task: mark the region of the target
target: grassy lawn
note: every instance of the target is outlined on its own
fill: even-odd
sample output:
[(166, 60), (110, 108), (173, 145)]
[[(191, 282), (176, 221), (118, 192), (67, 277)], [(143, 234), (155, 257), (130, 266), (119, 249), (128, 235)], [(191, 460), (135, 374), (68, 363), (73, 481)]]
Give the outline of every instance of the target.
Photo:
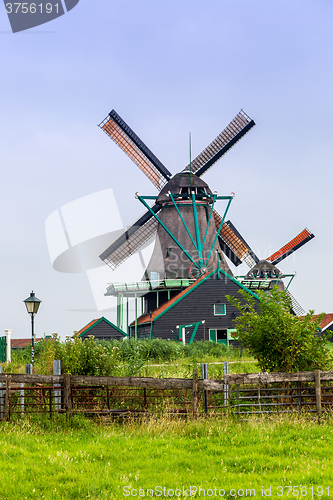
[(149, 362), (140, 368), (137, 376), (141, 376), (165, 378), (192, 378), (194, 368), (198, 369), (199, 376), (201, 379), (201, 363), (208, 363), (208, 378), (215, 379), (223, 379), (224, 375), (224, 361), (229, 361), (229, 373), (257, 373), (259, 369), (254, 359), (249, 357), (241, 360), (228, 359), (226, 356), (225, 359), (219, 360), (209, 357), (204, 357), (200, 359), (194, 359), (188, 358), (177, 360), (173, 362), (165, 362), (160, 364), (155, 361)]
[[(0, 500), (47, 499), (81, 499), (167, 498), (216, 498), (269, 497), (274, 499), (285, 498), (333, 498), (333, 420), (327, 420), (320, 426), (308, 417), (263, 419), (239, 422), (232, 416), (227, 414), (217, 419), (181, 420), (165, 418), (140, 422), (127, 421), (122, 424), (109, 422), (92, 421), (74, 415), (69, 421), (64, 415), (53, 419), (34, 420), (24, 419), (0, 424), (0, 465), (1, 469)], [(159, 377), (192, 377), (193, 369), (197, 368), (201, 376), (201, 362), (208, 362), (208, 378), (223, 379), (224, 368), (223, 361), (229, 361), (229, 373), (259, 372), (255, 360), (245, 352), (229, 350), (212, 352), (204, 346), (195, 347), (186, 354), (150, 357), (137, 349), (144, 349), (144, 344), (132, 344), (122, 346), (128, 350), (128, 355), (123, 357), (114, 374)], [(11, 372), (22, 372), (24, 359), (19, 357), (4, 370)], [(39, 373), (47, 373), (45, 360), (41, 357)]]
[[(265, 420), (239, 423), (231, 417), (218, 420), (179, 421), (163, 418), (157, 421), (120, 424), (112, 423), (104, 424), (89, 421), (74, 416), (69, 424), (67, 420), (32, 422), (27, 420), (0, 424), (1, 459), (1, 476), (0, 499), (74, 499), (78, 498), (105, 499), (117, 499), (138, 497), (153, 498), (186, 498), (186, 493), (193, 498), (220, 498), (219, 490), (225, 490), (224, 497), (237, 498), (253, 496), (277, 498), (313, 498), (326, 498), (333, 497), (333, 457), (332, 453), (333, 437), (333, 422), (325, 422), (320, 426), (302, 417), (296, 420), (283, 420), (278, 418), (273, 422)], [(297, 488), (290, 492), (289, 484)], [(199, 497), (199, 487), (203, 488)]]

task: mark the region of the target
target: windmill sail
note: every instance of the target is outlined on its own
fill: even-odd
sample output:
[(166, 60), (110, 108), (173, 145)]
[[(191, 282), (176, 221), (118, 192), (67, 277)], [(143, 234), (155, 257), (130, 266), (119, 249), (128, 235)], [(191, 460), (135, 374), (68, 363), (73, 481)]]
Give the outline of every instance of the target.
[[(191, 163), (191, 172), (200, 177), (247, 133), (255, 124), (255, 123), (242, 109), (223, 131), (217, 136), (215, 140), (200, 153)], [(190, 169), (190, 164), (183, 170), (188, 172)]]
[(108, 116), (98, 125), (132, 160), (145, 174), (159, 190), (166, 184), (171, 177), (171, 173), (167, 169), (126, 123), (116, 112), (115, 110), (112, 110)]
[[(99, 256), (101, 260), (108, 264), (113, 270), (135, 253), (156, 233), (158, 224), (157, 220), (153, 216), (150, 211), (148, 211), (132, 225)], [(159, 205), (155, 204), (151, 209), (157, 214), (162, 207)]]
[(279, 250), (266, 259), (271, 262), (275, 265), (287, 257), (295, 251), (313, 238), (315, 236), (306, 228), (294, 238), (290, 242), (285, 245)]
[[(221, 249), (226, 256), (231, 260), (235, 266), (237, 266), (244, 262), (250, 267), (252, 267), (259, 262), (258, 258), (231, 222), (231, 220), (223, 223), (222, 227), (219, 234), (219, 241)], [(222, 218), (215, 209), (214, 214), (215, 225), (217, 229), (219, 228)]]
[(306, 314), (305, 310), (303, 308), (298, 302), (295, 298), (290, 292), (289, 290), (285, 290), (286, 294), (290, 297), (292, 305), (292, 310), (296, 317), (297, 316), (302, 316)]

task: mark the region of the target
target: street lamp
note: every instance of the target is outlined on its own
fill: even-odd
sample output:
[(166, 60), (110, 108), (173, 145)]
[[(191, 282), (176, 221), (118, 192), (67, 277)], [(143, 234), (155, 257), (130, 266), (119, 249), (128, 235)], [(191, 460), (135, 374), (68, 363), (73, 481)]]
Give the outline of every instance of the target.
[(32, 341), (31, 345), (32, 357), (32, 366), (34, 363), (34, 315), (38, 312), (39, 306), (41, 302), (36, 296), (35, 298), (35, 294), (33, 291), (30, 293), (30, 297), (24, 300), (25, 306), (26, 304), (27, 312), (31, 315), (32, 335)]

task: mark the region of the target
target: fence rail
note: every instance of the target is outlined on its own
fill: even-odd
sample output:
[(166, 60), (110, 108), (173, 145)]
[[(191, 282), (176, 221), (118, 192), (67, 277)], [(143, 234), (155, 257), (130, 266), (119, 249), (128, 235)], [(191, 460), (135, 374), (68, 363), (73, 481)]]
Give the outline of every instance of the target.
[[(249, 415), (306, 411), (315, 414), (320, 421), (324, 412), (333, 410), (333, 372), (319, 372), (236, 374), (225, 374), (223, 380), (198, 379), (198, 371), (194, 370), (192, 379), (170, 378), (89, 376), (16, 374), (0, 374), (0, 420), (10, 420), (11, 416), (35, 413), (45, 413), (51, 416), (55, 413), (82, 413), (115, 416), (132, 414), (139, 415), (161, 411), (173, 414), (193, 415), (194, 419), (199, 414), (222, 414), (228, 409), (237, 414), (239, 418)], [(207, 367), (203, 372), (207, 377)]]

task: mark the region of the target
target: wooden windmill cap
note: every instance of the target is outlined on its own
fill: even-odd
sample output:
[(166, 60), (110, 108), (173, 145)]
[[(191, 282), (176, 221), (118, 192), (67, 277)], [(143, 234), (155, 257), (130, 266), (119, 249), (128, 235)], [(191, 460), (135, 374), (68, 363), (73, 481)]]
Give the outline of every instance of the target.
[(260, 260), (256, 265), (252, 267), (245, 277), (245, 279), (279, 279), (284, 278), (283, 273), (275, 266), (270, 262), (266, 260)]
[(212, 195), (212, 192), (207, 184), (199, 177), (193, 174), (191, 176), (190, 172), (182, 172), (175, 175), (164, 187), (161, 191), (157, 199), (157, 203), (162, 204), (170, 201), (168, 193), (170, 192), (174, 195), (179, 195), (182, 188), (190, 188), (194, 189), (199, 188), (203, 188), (208, 195)]

